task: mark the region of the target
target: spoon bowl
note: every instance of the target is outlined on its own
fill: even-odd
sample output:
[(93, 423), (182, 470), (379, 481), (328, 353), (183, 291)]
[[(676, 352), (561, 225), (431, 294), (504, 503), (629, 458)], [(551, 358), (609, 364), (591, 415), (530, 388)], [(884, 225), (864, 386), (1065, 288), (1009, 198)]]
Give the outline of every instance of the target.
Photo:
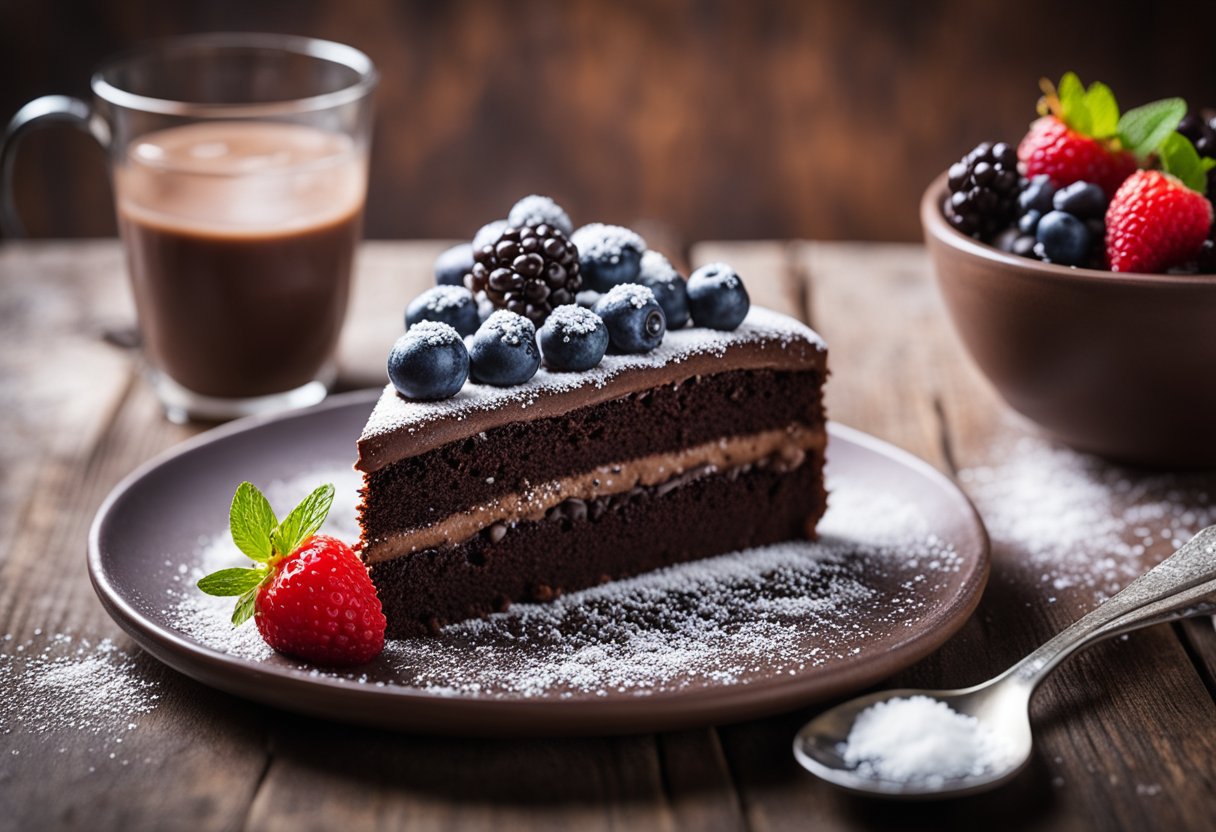
[[(1014, 688), (996, 681), (972, 688), (941, 691), (909, 689), (881, 691), (845, 702), (821, 714), (803, 726), (795, 737), (793, 745), (794, 756), (802, 766), (823, 779), (854, 793), (900, 798), (925, 799), (973, 794), (996, 788), (1016, 776), (1030, 761), (1032, 742), (1027, 696), (1020, 705), (1008, 698), (1018, 695)], [(1008, 758), (1000, 768), (987, 770), (981, 774), (954, 778), (935, 776), (904, 781), (877, 778), (849, 764), (844, 757), (844, 747), (857, 717), (868, 708), (883, 701), (921, 696), (943, 702), (957, 713), (974, 717), (1000, 735), (1009, 752)]]
[[(1029, 716), (1030, 699), (1037, 686), (1063, 659), (1098, 641), (1139, 628), (1194, 615), (1210, 615), (1216, 607), (1216, 525), (1201, 531), (1179, 550), (1000, 675), (972, 688), (940, 691), (907, 689), (876, 692), (838, 705), (805, 724), (794, 739), (793, 753), (800, 764), (819, 777), (854, 793), (895, 798), (933, 798), (956, 797), (986, 791), (1009, 781), (1025, 767), (1032, 755), (1032, 737)], [(975, 718), (999, 742), (1003, 752), (1000, 764), (975, 774), (954, 778), (930, 771), (900, 781), (879, 777), (872, 766), (851, 765), (846, 759), (847, 740), (860, 714), (878, 703), (918, 696), (940, 701), (959, 714)], [(924, 761), (927, 769), (933, 762), (931, 758)]]

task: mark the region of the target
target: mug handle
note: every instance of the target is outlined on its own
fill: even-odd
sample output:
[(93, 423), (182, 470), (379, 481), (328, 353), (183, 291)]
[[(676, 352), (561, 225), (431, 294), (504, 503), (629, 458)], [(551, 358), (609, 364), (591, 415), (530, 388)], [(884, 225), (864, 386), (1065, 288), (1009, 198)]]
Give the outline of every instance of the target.
[(0, 144), (0, 233), (8, 239), (25, 237), (25, 230), (16, 208), (13, 190), (13, 177), (17, 148), (22, 137), (34, 128), (52, 123), (67, 123), (90, 134), (104, 147), (108, 147), (110, 135), (108, 124), (84, 101), (74, 97), (59, 95), (46, 95), (28, 102), (11, 118)]

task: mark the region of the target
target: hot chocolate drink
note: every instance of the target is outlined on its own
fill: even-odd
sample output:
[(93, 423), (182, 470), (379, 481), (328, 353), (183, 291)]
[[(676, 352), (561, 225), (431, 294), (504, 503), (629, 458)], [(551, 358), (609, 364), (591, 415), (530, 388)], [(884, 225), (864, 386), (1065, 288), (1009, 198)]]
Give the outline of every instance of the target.
[(348, 136), (302, 125), (268, 122), (212, 121), (147, 133), (131, 144), (126, 162), (114, 172), (119, 221), (128, 255), (147, 354), (155, 368), (192, 393), (221, 398), (254, 397), (290, 391), (314, 380), (332, 358), (345, 312), (354, 251), (359, 238), (366, 183), (366, 158)]

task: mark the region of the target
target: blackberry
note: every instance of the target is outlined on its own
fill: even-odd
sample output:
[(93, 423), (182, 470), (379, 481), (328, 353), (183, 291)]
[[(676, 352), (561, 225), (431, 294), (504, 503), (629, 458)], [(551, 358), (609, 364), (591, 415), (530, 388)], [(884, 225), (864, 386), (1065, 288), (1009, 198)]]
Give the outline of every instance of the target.
[(988, 241), (1013, 221), (1017, 213), (1019, 195), (1022, 185), (1017, 169), (1017, 156), (1015, 148), (1003, 142), (985, 143), (978, 145), (961, 160), (950, 167), (948, 174), (949, 197), (945, 203), (944, 214), (948, 222), (962, 233)]
[(492, 243), (474, 251), (474, 264), (464, 279), (465, 285), (475, 293), (482, 292), (496, 306), (524, 316), (539, 326), (555, 307), (574, 302), (581, 285), (578, 248), (557, 228), (543, 223), (535, 226), (509, 227)]

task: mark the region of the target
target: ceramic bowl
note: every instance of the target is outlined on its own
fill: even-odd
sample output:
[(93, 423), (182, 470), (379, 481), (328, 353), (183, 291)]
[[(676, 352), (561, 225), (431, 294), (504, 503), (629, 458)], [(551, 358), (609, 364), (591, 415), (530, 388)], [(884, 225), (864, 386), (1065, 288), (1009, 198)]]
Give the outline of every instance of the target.
[(1124, 462), (1157, 467), (1216, 467), (1216, 275), (1182, 276), (1115, 273), (1053, 265), (999, 251), (954, 230), (940, 211), (947, 194), (945, 173), (926, 190), (921, 203), (921, 218), (929, 254), (952, 322), (975, 363), (1010, 406), (1042, 427), (1048, 434), (1076, 448)]

